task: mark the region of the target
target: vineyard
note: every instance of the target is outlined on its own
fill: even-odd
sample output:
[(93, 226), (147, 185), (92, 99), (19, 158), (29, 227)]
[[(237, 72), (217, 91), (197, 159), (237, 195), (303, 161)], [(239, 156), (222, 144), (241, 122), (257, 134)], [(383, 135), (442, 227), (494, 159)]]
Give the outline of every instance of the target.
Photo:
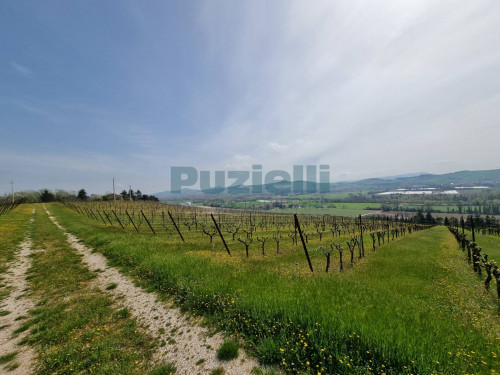
[(480, 292), (482, 282), (470, 271), (454, 238), (445, 228), (417, 225), (411, 222), (385, 219), (276, 214), (231, 210), (215, 210), (148, 203), (126, 203), (95, 202), (52, 206), (53, 212), (70, 231), (112, 260), (113, 264), (134, 275), (146, 286), (172, 297), (179, 306), (195, 315), (203, 315), (209, 323), (229, 334), (243, 338), (249, 351), (253, 352), (263, 364), (277, 365), (288, 373), (316, 374), (351, 373), (493, 373), (498, 366), (499, 334), (496, 294)]
[[(456, 226), (450, 226), (448, 227), (450, 231), (455, 237), (463, 252), (467, 251), (467, 258), (468, 264), (472, 265), (473, 271), (477, 273), (479, 277), (485, 272), (484, 287), (487, 292), (490, 288), (490, 283), (494, 277), (496, 284), (497, 295), (500, 301), (500, 269), (496, 264), (494, 260), (488, 259), (489, 255), (476, 243), (476, 231), (474, 227), (474, 221), (471, 216), (468, 218), (470, 234), (472, 238), (468, 239), (468, 234), (465, 233), (465, 223), (463, 219), (461, 221), (461, 231), (458, 227), (458, 221), (456, 222)], [(485, 228), (478, 231), (484, 236), (500, 236), (500, 232), (498, 228)], [(499, 256), (495, 251), (492, 255)]]
[[(322, 216), (300, 215), (300, 224), (296, 215), (278, 214), (270, 214), (248, 211), (211, 210), (203, 208), (194, 208), (172, 205), (165, 205), (141, 203), (122, 203), (118, 205), (96, 202), (88, 204), (66, 204), (74, 211), (86, 216), (105, 226), (117, 227), (125, 230), (177, 238), (184, 242), (205, 238), (212, 250), (221, 249), (216, 244), (220, 241), (228, 255), (233, 255), (225, 239), (230, 239), (235, 255), (243, 254), (248, 258), (252, 255), (267, 255), (282, 256), (296, 253), (300, 244), (304, 250), (310, 271), (314, 272), (309, 253), (324, 255), (326, 273), (330, 270), (333, 258), (337, 259), (338, 271), (343, 271), (346, 266), (352, 267), (356, 261), (365, 257), (365, 248), (375, 251), (378, 247), (411, 233), (429, 227), (409, 222), (375, 218), (370, 219), (338, 217), (326, 215)], [(240, 251), (244, 247), (244, 253)]]

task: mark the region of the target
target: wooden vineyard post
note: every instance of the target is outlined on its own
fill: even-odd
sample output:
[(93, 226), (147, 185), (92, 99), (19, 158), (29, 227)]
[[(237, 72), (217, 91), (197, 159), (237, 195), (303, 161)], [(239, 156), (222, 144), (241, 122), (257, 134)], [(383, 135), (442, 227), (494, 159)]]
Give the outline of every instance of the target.
[(313, 270), (313, 268), (307, 249), (303, 236), (299, 223), (297, 216), (297, 214), (294, 214), (294, 219), (296, 228), (298, 231), (300, 235), (301, 241), (302, 242), (305, 253), (311, 272), (315, 272)]
[(91, 208), (89, 209), (92, 216), (96, 221), (100, 221), (99, 220), (97, 216), (93, 211)]
[(365, 254), (364, 251), (364, 246), (363, 235), (363, 231), (362, 218), (360, 213), (359, 218), (360, 234), (361, 242), (361, 246), (362, 254), (363, 258)]
[(86, 213), (86, 214), (89, 218), (93, 219), (93, 218), (90, 214), (89, 210), (85, 207), (84, 208), (84, 209)]
[(226, 250), (229, 255), (231, 255), (230, 251), (224, 239), (220, 229), (212, 213), (210, 213), (211, 217), (218, 232), (224, 245)]
[(117, 215), (115, 211), (113, 210), (112, 212), (120, 225), (122, 228), (123, 229), (125, 229), (123, 225)]
[(146, 217), (142, 210), (140, 211), (142, 215), (146, 221), (148, 225), (154, 234), (156, 235), (156, 234), (149, 221)]
[(472, 240), (474, 243), (475, 241), (475, 235), (474, 220), (471, 214), (470, 218), (471, 224)]
[(127, 210), (125, 210), (125, 212), (128, 217), (130, 221), (133, 225), (136, 231), (139, 232), (138, 229), (130, 216)]
[(103, 212), (104, 214), (111, 226), (114, 226), (112, 222), (109, 217), (109, 216), (105, 211), (104, 209)]
[(185, 242), (185, 241), (175, 221), (170, 212), (171, 211), (167, 211), (170, 218), (179, 235), (183, 242)]
[(105, 221), (99, 211), (100, 210), (96, 210), (98, 214), (102, 221), (103, 221), (104, 225), (107, 225)]

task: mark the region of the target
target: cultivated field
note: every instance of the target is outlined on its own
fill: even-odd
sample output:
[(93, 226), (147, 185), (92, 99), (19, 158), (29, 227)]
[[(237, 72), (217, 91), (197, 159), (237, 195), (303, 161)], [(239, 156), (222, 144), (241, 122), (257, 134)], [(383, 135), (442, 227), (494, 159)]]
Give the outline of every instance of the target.
[[(338, 374), (463, 373), (492, 374), (499, 368), (500, 339), (499, 308), (494, 279), (489, 291), (484, 290), (483, 277), (474, 274), (452, 233), (445, 227), (431, 227), (386, 219), (298, 215), (299, 228), (290, 214), (198, 209), (155, 204), (102, 202), (65, 205), (57, 203), (44, 205), (64, 230), (55, 225), (42, 205), (22, 205), (0, 216), (0, 266), (4, 273), (16, 259), (16, 248), (25, 238), (31, 238), (33, 254), (25, 297), (32, 300), (36, 307), (20, 320), (22, 329), (12, 335), (24, 333), (20, 341), (34, 349), (33, 366), (37, 373), (172, 373), (176, 367), (182, 373), (183, 362), (192, 363), (200, 374), (244, 373)], [(174, 330), (158, 313), (150, 318), (164, 324), (153, 333), (139, 309), (127, 305), (127, 296), (116, 293), (125, 280), (103, 285), (99, 275), (108, 271), (90, 267), (87, 262), (93, 251), (102, 254), (129, 279), (170, 304), (169, 309), (180, 308), (185, 314), (183, 324)], [(217, 360), (216, 353), (225, 338), (243, 346), (239, 358), (231, 361)], [(207, 352), (184, 351), (176, 342), (190, 337), (199, 346), (210, 347)], [(198, 328), (207, 330), (206, 339), (216, 332), (222, 338), (211, 345), (189, 332)], [(1, 366), (22, 365), (14, 350)], [(13, 288), (4, 284), (0, 290), (0, 298), (6, 298)], [(63, 231), (69, 232), (77, 238), (70, 244)], [(79, 253), (77, 239), (86, 245)]]

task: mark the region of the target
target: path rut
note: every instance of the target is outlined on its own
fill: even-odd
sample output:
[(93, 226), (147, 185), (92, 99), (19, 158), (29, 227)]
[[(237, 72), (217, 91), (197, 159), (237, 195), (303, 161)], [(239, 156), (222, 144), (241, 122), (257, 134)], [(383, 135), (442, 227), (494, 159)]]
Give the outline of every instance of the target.
[[(95, 283), (101, 290), (105, 290), (113, 295), (119, 306), (128, 308), (138, 321), (152, 336), (165, 341), (166, 345), (160, 347), (155, 354), (154, 361), (158, 363), (173, 363), (177, 368), (176, 374), (208, 374), (213, 370), (220, 367), (224, 368), (226, 375), (235, 375), (250, 374), (252, 369), (259, 365), (256, 360), (247, 356), (241, 348), (239, 358), (226, 362), (218, 361), (216, 357), (216, 349), (224, 342), (224, 337), (220, 333), (210, 336), (207, 328), (199, 325), (200, 321), (188, 317), (170, 303), (159, 301), (155, 293), (149, 293), (134, 284), (130, 278), (120, 273), (116, 268), (108, 266), (106, 258), (98, 253), (94, 253), (87, 247), (80, 243), (78, 238), (67, 232), (57, 221), (44, 206), (49, 217), (58, 228), (64, 232), (70, 245), (80, 253), (83, 261), (91, 271), (96, 271), (97, 275)], [(109, 291), (105, 288), (111, 284), (116, 284), (115, 288)]]
[[(21, 327), (25, 320), (23, 317), (28, 317), (28, 311), (34, 307), (33, 301), (27, 297), (28, 283), (26, 279), (27, 272), (31, 265), (31, 260), (30, 255), (32, 251), (32, 245), (30, 239), (26, 238), (20, 245), (20, 249), (16, 254), (16, 258), (11, 262), (3, 279), (4, 284), (12, 288), (9, 295), (6, 297), (0, 306), (0, 310), (11, 311), (8, 315), (0, 317), (0, 327), (4, 327), (0, 332), (0, 355), (5, 355), (10, 353), (17, 352), (15, 358), (10, 362), (0, 366), (0, 372), (4, 371), (12, 375), (25, 375), (32, 372), (32, 367), (35, 356), (33, 349), (27, 345), (19, 345), (19, 343), (25, 336), (28, 332), (15, 333), (16, 330)], [(7, 366), (17, 363), (18, 367), (12, 370), (7, 370)]]

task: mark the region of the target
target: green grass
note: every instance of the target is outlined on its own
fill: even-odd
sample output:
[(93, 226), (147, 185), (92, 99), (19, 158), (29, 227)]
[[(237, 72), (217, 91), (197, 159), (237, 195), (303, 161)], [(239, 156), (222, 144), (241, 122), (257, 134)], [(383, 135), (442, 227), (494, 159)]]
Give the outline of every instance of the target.
[(34, 248), (46, 250), (34, 253), (32, 267), (29, 272), (29, 280), (33, 298), (40, 301), (31, 312), (32, 317), (21, 327), (31, 329), (26, 341), (34, 346), (38, 353), (37, 374), (85, 373), (114, 374), (143, 374), (152, 355), (154, 340), (145, 334), (138, 328), (134, 319), (129, 318), (127, 314), (115, 311), (112, 306), (112, 301), (106, 293), (98, 291), (91, 283), (95, 275), (82, 265), (80, 256), (67, 244), (65, 236), (49, 219), (41, 207), (38, 207), (33, 227), (32, 236)]
[(17, 362), (12, 362), (14, 363), (10, 363), (4, 367), (9, 371), (13, 371), (19, 367), (21, 365)]
[(201, 365), (207, 361), (205, 359), (201, 359), (197, 361), (196, 364), (197, 366)]
[[(29, 219), (32, 213), (32, 205), (26, 205), (24, 204), (11, 211), (0, 216), (0, 282), (1, 280), (1, 275), (5, 273), (7, 270), (8, 263), (14, 259), (15, 252), (19, 244), (21, 243), (28, 233), (29, 223)], [(10, 292), (11, 286), (4, 286), (0, 288), (0, 303)]]
[(278, 375), (274, 370), (268, 369), (263, 369), (256, 367), (255, 366), (252, 370), (251, 375)]
[(239, 345), (236, 341), (226, 340), (220, 347), (217, 351), (217, 358), (222, 361), (228, 361), (237, 358), (239, 353)]
[(0, 356), (0, 364), (5, 364), (9, 362), (15, 358), (17, 356), (18, 352), (13, 352), (11, 353), (10, 353)]
[(223, 375), (225, 374), (225, 370), (221, 367), (220, 367), (216, 369), (215, 369), (210, 372), (210, 375)]
[(117, 286), (117, 284), (115, 283), (111, 283), (106, 286), (106, 290), (112, 290), (116, 288)]
[(380, 209), (381, 205), (381, 203), (373, 202), (374, 203), (353, 202), (354, 203), (346, 202), (347, 203), (341, 202), (337, 202), (333, 203), (324, 203), (325, 207), (329, 207), (331, 205), (335, 205), (336, 208), (343, 209), (360, 209), (364, 210), (370, 208), (374, 209), (372, 208)]
[(168, 375), (175, 374), (177, 370), (175, 366), (172, 364), (164, 364), (166, 365), (161, 365), (154, 369), (149, 372), (148, 375)]
[[(488, 260), (494, 260), (498, 264), (500, 264), (500, 237), (491, 235), (484, 235), (476, 232), (475, 237), (477, 245), (484, 251), (484, 253), (488, 254)], [(471, 230), (465, 230), (468, 239), (472, 239)]]
[(496, 261), (497, 264), (500, 264), (500, 237), (496, 236), (488, 235), (476, 234), (476, 242), (483, 250), (490, 257), (487, 259)]
[[(382, 372), (395, 374), (406, 373), (467, 373), (486, 374), (500, 367), (497, 356), (500, 352), (497, 306), (493, 292), (485, 295), (481, 283), (469, 269), (452, 235), (443, 227), (417, 232), (378, 248), (376, 252), (368, 251), (368, 257), (342, 273), (338, 272), (337, 258), (333, 258), (332, 272), (324, 274), (324, 258), (319, 251), (312, 251), (312, 261), (316, 271), (314, 275), (308, 272), (302, 249), (285, 242), (280, 256), (273, 254), (272, 238), (266, 257), (261, 257), (259, 243), (252, 245), (250, 258), (246, 259), (241, 244), (227, 240), (234, 256), (228, 257), (217, 240), (213, 251), (206, 237), (185, 230), (186, 243), (182, 243), (175, 234), (154, 236), (146, 232), (138, 233), (102, 226), (86, 217), (78, 215), (58, 205), (52, 205), (51, 210), (65, 227), (86, 243), (106, 255), (111, 261), (163, 293), (169, 294), (187, 311), (203, 315), (220, 328), (245, 338), (248, 349), (255, 352), (264, 362), (279, 364), (288, 373), (353, 373)], [(312, 250), (322, 243), (314, 235), (309, 245)]]
[(348, 209), (338, 208), (327, 208), (305, 207), (296, 209), (292, 208), (276, 209), (271, 210), (271, 212), (284, 213), (295, 213), (309, 215), (328, 215), (337, 216), (354, 217), (359, 215), (363, 215), (378, 212), (374, 210), (356, 209)]

